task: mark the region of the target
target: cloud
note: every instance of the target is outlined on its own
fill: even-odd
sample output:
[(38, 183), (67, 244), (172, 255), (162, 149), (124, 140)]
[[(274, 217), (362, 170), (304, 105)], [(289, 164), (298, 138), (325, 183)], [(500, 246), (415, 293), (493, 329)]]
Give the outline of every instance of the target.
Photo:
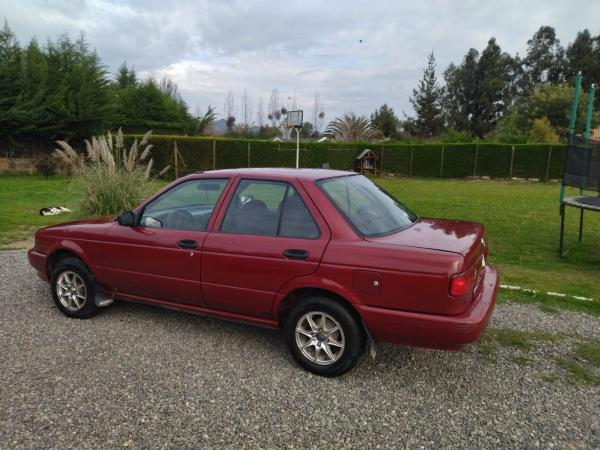
[(408, 99), (421, 76), (427, 53), (433, 50), (437, 58), (439, 78), (450, 61), (459, 62), (470, 47), (482, 49), (493, 34), (505, 52), (524, 54), (527, 40), (542, 25), (554, 26), (564, 45), (572, 40), (578, 30), (588, 27), (594, 34), (600, 31), (595, 19), (600, 16), (600, 4), (579, 0), (569, 2), (541, 0), (526, 2), (511, 0), (499, 2), (433, 0), (417, 2), (347, 0), (286, 2), (256, 0), (234, 1), (209, 0), (193, 2), (182, 0), (168, 1), (44, 1), (14, 2), (0, 0), (0, 7), (10, 25), (23, 43), (35, 35), (40, 42), (66, 32), (73, 37), (82, 31), (113, 74), (123, 60), (143, 75), (168, 76), (178, 83), (180, 92), (193, 110), (214, 104), (221, 113), (224, 99), (230, 89), (236, 94), (237, 104), (245, 88), (256, 106), (259, 96), (267, 101), (272, 88), (278, 88), (282, 99), (295, 96), (309, 117), (315, 92), (320, 91), (328, 119), (345, 111), (368, 114), (385, 101), (398, 111), (411, 111)]

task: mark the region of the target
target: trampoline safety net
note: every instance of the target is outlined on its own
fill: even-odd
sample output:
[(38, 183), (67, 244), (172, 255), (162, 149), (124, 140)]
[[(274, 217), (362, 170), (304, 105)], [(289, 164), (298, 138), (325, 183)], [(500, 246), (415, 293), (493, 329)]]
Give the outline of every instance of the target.
[(600, 142), (594, 141), (586, 143), (582, 140), (574, 139), (572, 143), (567, 146), (565, 158), (565, 164), (562, 183), (566, 186), (576, 187), (586, 190), (591, 190), (600, 192)]

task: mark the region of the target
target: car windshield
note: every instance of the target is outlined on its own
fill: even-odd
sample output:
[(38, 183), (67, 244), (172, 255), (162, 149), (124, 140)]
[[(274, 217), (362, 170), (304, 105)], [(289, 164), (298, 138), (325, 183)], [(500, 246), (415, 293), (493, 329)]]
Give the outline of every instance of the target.
[(389, 234), (405, 228), (415, 222), (417, 218), (412, 212), (367, 178), (361, 175), (352, 175), (321, 180), (316, 183), (330, 200), (359, 234), (366, 236), (375, 236)]

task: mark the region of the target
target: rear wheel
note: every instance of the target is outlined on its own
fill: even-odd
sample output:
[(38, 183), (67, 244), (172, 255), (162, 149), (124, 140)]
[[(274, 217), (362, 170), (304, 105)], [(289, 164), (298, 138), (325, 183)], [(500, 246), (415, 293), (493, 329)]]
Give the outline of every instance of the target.
[(340, 375), (351, 369), (357, 362), (364, 350), (365, 344), (365, 338), (364, 331), (358, 321), (348, 308), (341, 302), (324, 297), (311, 297), (294, 306), (288, 314), (284, 324), (284, 329), (289, 350), (296, 361), (305, 369), (319, 375), (332, 377)]
[(85, 265), (78, 258), (65, 258), (58, 262), (52, 272), (51, 286), (54, 299), (57, 306), (64, 314), (70, 317), (83, 319), (93, 316), (98, 310), (95, 300), (96, 293), (95, 280)]

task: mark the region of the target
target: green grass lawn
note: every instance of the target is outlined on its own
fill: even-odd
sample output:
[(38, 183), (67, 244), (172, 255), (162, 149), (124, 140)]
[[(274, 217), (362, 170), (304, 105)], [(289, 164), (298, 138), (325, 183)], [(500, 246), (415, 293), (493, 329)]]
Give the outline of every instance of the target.
[[(77, 213), (77, 207), (80, 200), (81, 187), (74, 183), (71, 178), (57, 176), (48, 178), (36, 176), (12, 176), (2, 175), (0, 181), (0, 248), (12, 248), (20, 241), (31, 239), (36, 229), (45, 226), (81, 218), (81, 215)], [(73, 213), (65, 213), (55, 216), (40, 216), (39, 211), (42, 207), (63, 206), (73, 210)], [(159, 182), (156, 189), (162, 188), (166, 183)]]
[(489, 262), (498, 265), (502, 282), (539, 290), (560, 292), (600, 299), (600, 214), (588, 211), (585, 217), (583, 242), (578, 244), (578, 209), (567, 208), (565, 242), (568, 253), (562, 260), (558, 255), (559, 222), (558, 205), (559, 185), (553, 184), (494, 181), (390, 179), (381, 178), (374, 180), (420, 216), (451, 218), (482, 222), (486, 226), (490, 248)]
[(48, 225), (65, 221), (77, 216), (70, 213), (62, 215), (45, 217), (39, 215), (39, 210), (44, 207), (55, 206), (65, 206), (73, 210), (77, 202), (78, 191), (73, 188), (70, 178), (57, 177), (47, 178), (33, 176), (0, 176), (0, 247), (5, 247), (17, 241), (29, 239), (37, 228)]
[[(545, 291), (554, 291), (600, 299), (600, 214), (588, 212), (585, 218), (584, 239), (582, 244), (577, 243), (578, 210), (567, 209), (566, 247), (569, 251), (564, 259), (558, 257), (558, 236), (559, 230), (558, 199), (559, 186), (555, 184), (485, 181), (381, 178), (376, 181), (420, 216), (452, 218), (482, 222), (486, 225), (490, 247), (489, 261), (499, 266), (502, 282)], [(45, 206), (60, 205), (75, 209), (78, 201), (78, 188), (65, 178), (54, 178), (1, 176), (0, 183), (0, 246), (6, 247), (16, 241), (30, 238), (36, 228), (78, 217), (77, 213), (48, 217), (39, 216), (39, 209)]]

